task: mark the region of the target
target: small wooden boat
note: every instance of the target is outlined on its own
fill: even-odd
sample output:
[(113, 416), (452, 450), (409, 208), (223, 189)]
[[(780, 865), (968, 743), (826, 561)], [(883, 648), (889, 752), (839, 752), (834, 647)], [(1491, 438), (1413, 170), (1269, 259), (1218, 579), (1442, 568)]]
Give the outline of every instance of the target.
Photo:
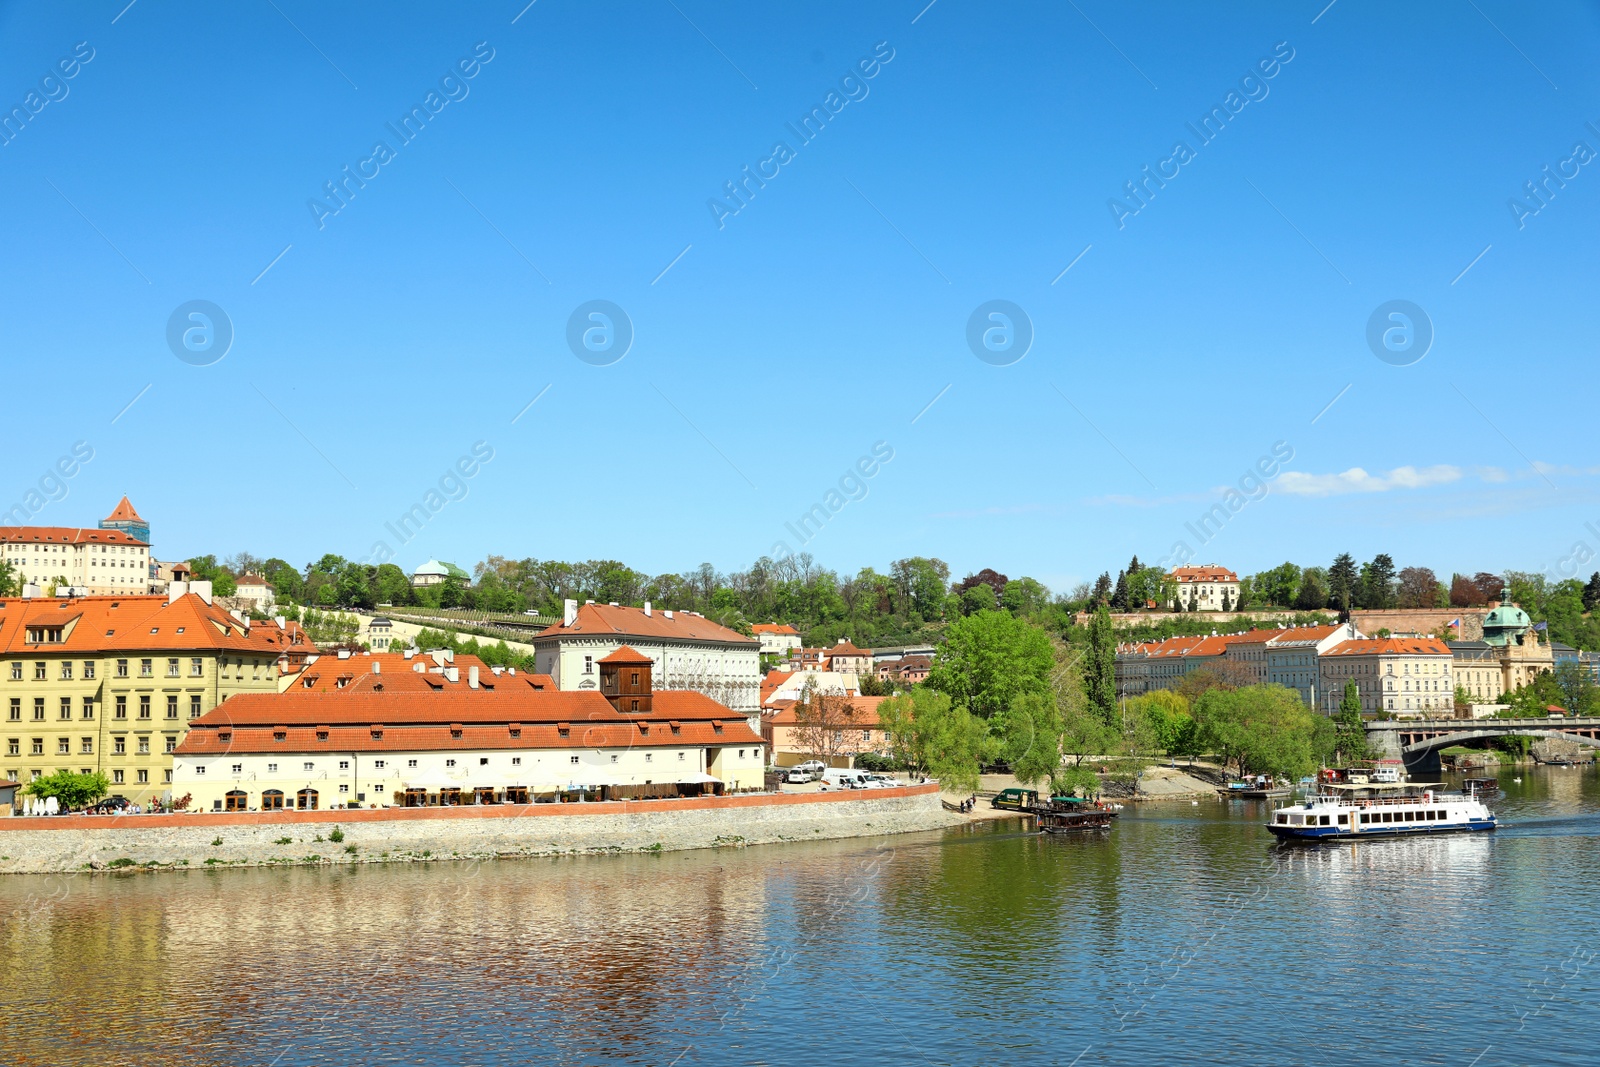
[(1028, 809), (1034, 815), (1039, 832), (1052, 834), (1071, 833), (1092, 830), (1109, 830), (1116, 816), (1115, 811), (1103, 803), (1075, 797), (1057, 796), (1050, 798), (1049, 803), (1036, 805)]

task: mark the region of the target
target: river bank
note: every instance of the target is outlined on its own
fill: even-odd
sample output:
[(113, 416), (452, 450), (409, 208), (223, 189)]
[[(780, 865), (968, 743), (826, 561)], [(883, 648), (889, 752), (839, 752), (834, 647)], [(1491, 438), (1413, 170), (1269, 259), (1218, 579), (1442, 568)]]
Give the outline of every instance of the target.
[(943, 809), (937, 784), (892, 789), (808, 794), (768, 794), (658, 801), (479, 807), (116, 816), (19, 817), (0, 820), (0, 874), (27, 874), (395, 862), (633, 852), (659, 852), (884, 835), (946, 828), (965, 820)]

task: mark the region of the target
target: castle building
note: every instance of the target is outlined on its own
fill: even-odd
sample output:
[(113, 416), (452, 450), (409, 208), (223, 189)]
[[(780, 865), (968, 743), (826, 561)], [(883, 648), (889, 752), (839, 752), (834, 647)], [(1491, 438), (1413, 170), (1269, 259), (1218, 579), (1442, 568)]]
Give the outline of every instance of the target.
[(1555, 666), (1553, 649), (1547, 640), (1541, 640), (1541, 630), (1535, 627), (1527, 613), (1513, 602), (1505, 601), (1493, 604), (1484, 620), (1482, 641), (1452, 641), (1449, 646), (1457, 667), (1457, 681), (1474, 703), (1497, 703), (1504, 695), (1532, 682), (1538, 674), (1551, 672)]
[(147, 593), (152, 586), (150, 528), (124, 496), (114, 511), (95, 528), (39, 526), (0, 526), (0, 558), (9, 563), (19, 584), (78, 591), (88, 595), (130, 595)]

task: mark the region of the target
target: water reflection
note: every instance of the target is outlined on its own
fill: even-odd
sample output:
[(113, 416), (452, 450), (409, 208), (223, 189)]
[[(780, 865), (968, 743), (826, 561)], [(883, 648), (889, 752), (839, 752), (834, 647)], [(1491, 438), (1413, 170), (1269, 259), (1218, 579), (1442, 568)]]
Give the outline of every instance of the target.
[[(1130, 808), (1110, 835), (1039, 837), (1002, 823), (938, 835), (656, 856), (0, 880), (0, 939), (13, 979), (0, 984), (4, 1063), (753, 1063), (1068, 1063), (1088, 1046), (1098, 1062), (1469, 1062), (1486, 1045), (1515, 1050), (1530, 985), (1595, 937), (1600, 897), (1600, 797), (1594, 772), (1525, 770), (1496, 805), (1507, 825), (1499, 833), (1278, 848), (1261, 825), (1266, 811), (1237, 804)], [(1539, 1016), (1536, 1055), (1507, 1053), (1510, 1060), (1587, 1063), (1596, 974), (1570, 975)]]

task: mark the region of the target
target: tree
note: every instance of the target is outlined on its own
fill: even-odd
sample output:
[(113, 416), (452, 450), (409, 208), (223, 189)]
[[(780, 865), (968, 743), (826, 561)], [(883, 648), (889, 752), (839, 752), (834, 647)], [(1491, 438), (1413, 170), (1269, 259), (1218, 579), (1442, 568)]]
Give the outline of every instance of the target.
[(1453, 574), (1449, 592), (1449, 604), (1453, 607), (1477, 607), (1486, 604), (1487, 600), (1481, 588), (1469, 577), (1459, 574)]
[(1277, 567), (1253, 576), (1252, 590), (1259, 602), (1267, 606), (1290, 607), (1295, 606), (1302, 578), (1301, 568), (1291, 562), (1285, 562)]
[(1370, 609), (1388, 609), (1396, 606), (1394, 589), (1396, 568), (1390, 555), (1380, 553), (1369, 563), (1362, 566), (1359, 590), (1358, 606)]
[(903, 763), (917, 772), (937, 778), (949, 791), (976, 790), (979, 780), (980, 758), (987, 741), (986, 725), (963, 708), (955, 705), (948, 695), (919, 684), (908, 693), (884, 700), (878, 707), (879, 722), (889, 737), (892, 750)]
[(965, 589), (959, 596), (961, 613), (965, 616), (974, 614), (980, 611), (993, 611), (997, 605), (995, 593), (990, 584), (978, 583)]
[(1002, 754), (1017, 780), (1024, 785), (1030, 785), (1058, 774), (1062, 763), (1061, 739), (1063, 727), (1053, 694), (1047, 690), (1042, 692), (1026, 692), (1019, 695), (1005, 714)]
[(1535, 676), (1533, 680), (1500, 699), (1509, 706), (1509, 713), (1512, 717), (1525, 718), (1546, 718), (1548, 707), (1553, 706), (1575, 711), (1567, 707), (1567, 694), (1552, 673), (1545, 672)]
[(1232, 610), (1233, 606), (1230, 600), (1230, 594), (1228, 590), (1224, 589), (1221, 602), (1220, 610), (1224, 612), (1228, 612)]
[(794, 707), (796, 724), (795, 735), (797, 742), (809, 754), (830, 767), (836, 757), (854, 751), (855, 746), (845, 742), (845, 731), (858, 729), (862, 716), (860, 709), (847, 697), (819, 692), (813, 678), (808, 678)]
[(1319, 567), (1310, 567), (1301, 572), (1300, 585), (1295, 598), (1294, 607), (1306, 611), (1319, 611), (1328, 607), (1330, 598), (1328, 582), (1328, 571)]
[(12, 597), (20, 595), (22, 584), (13, 565), (9, 561), (0, 559), (0, 597)]
[(1034, 615), (1044, 610), (1050, 599), (1050, 590), (1037, 580), (1027, 577), (1021, 577), (1007, 582), (1001, 595), (1000, 602), (1005, 609), (1019, 615)]
[(1127, 701), (1127, 710), (1130, 716), (1137, 716), (1146, 723), (1158, 747), (1172, 756), (1192, 755), (1197, 738), (1194, 721), (1189, 711), (1189, 703), (1183, 696), (1172, 690), (1157, 690)]
[(1313, 724), (1311, 714), (1294, 691), (1278, 685), (1255, 685), (1236, 690), (1215, 689), (1207, 692), (1193, 705), (1203, 744), (1223, 758), (1224, 764), (1234, 763), (1240, 774), (1263, 773), (1294, 777), (1310, 772), (1315, 766), (1312, 749)]
[(1600, 694), (1590, 671), (1584, 666), (1569, 660), (1557, 664), (1553, 670), (1552, 677), (1563, 693), (1562, 705), (1570, 714), (1588, 716), (1600, 711)]
[(1491, 601), (1500, 601), (1504, 599), (1504, 594), (1507, 583), (1500, 575), (1488, 572), (1477, 572), (1471, 580), (1479, 590), (1482, 598), (1481, 603), (1486, 604)]
[(1342, 612), (1347, 612), (1352, 608), (1359, 581), (1357, 569), (1354, 559), (1349, 553), (1341, 553), (1335, 559), (1328, 571), (1328, 584), (1331, 604)]
[(1083, 674), (1088, 705), (1108, 726), (1115, 720), (1117, 695), (1115, 680), (1116, 641), (1108, 609), (1102, 606), (1091, 618), (1088, 629), (1089, 646)]
[(1130, 595), (1127, 572), (1119, 571), (1110, 600), (1110, 607), (1119, 612), (1128, 612), (1132, 610), (1129, 599)]
[(1001, 611), (981, 611), (951, 623), (947, 629), (945, 646), (935, 661), (926, 684), (949, 695), (957, 706), (965, 707), (981, 719), (989, 719), (1009, 707), (1019, 693), (1044, 690), (1054, 659), (1049, 638), (1041, 627)]
[(66, 770), (59, 771), (36, 778), (25, 787), (26, 792), (40, 799), (55, 797), (60, 805), (69, 810), (81, 809), (106, 796), (109, 790), (109, 780), (103, 772), (82, 774)]
[(1586, 612), (1594, 612), (1600, 605), (1600, 570), (1593, 573), (1588, 582), (1584, 587), (1582, 598), (1583, 607)]
[(1090, 610), (1109, 603), (1113, 590), (1112, 581), (1108, 572), (1102, 572), (1095, 582), (1090, 598)]
[(1368, 755), (1368, 746), (1358, 686), (1354, 679), (1347, 679), (1337, 715), (1336, 752), (1345, 760), (1354, 761), (1366, 759)]
[(1400, 607), (1415, 609), (1438, 607), (1438, 596), (1439, 582), (1434, 572), (1429, 568), (1412, 566), (1399, 571), (1398, 603)]

